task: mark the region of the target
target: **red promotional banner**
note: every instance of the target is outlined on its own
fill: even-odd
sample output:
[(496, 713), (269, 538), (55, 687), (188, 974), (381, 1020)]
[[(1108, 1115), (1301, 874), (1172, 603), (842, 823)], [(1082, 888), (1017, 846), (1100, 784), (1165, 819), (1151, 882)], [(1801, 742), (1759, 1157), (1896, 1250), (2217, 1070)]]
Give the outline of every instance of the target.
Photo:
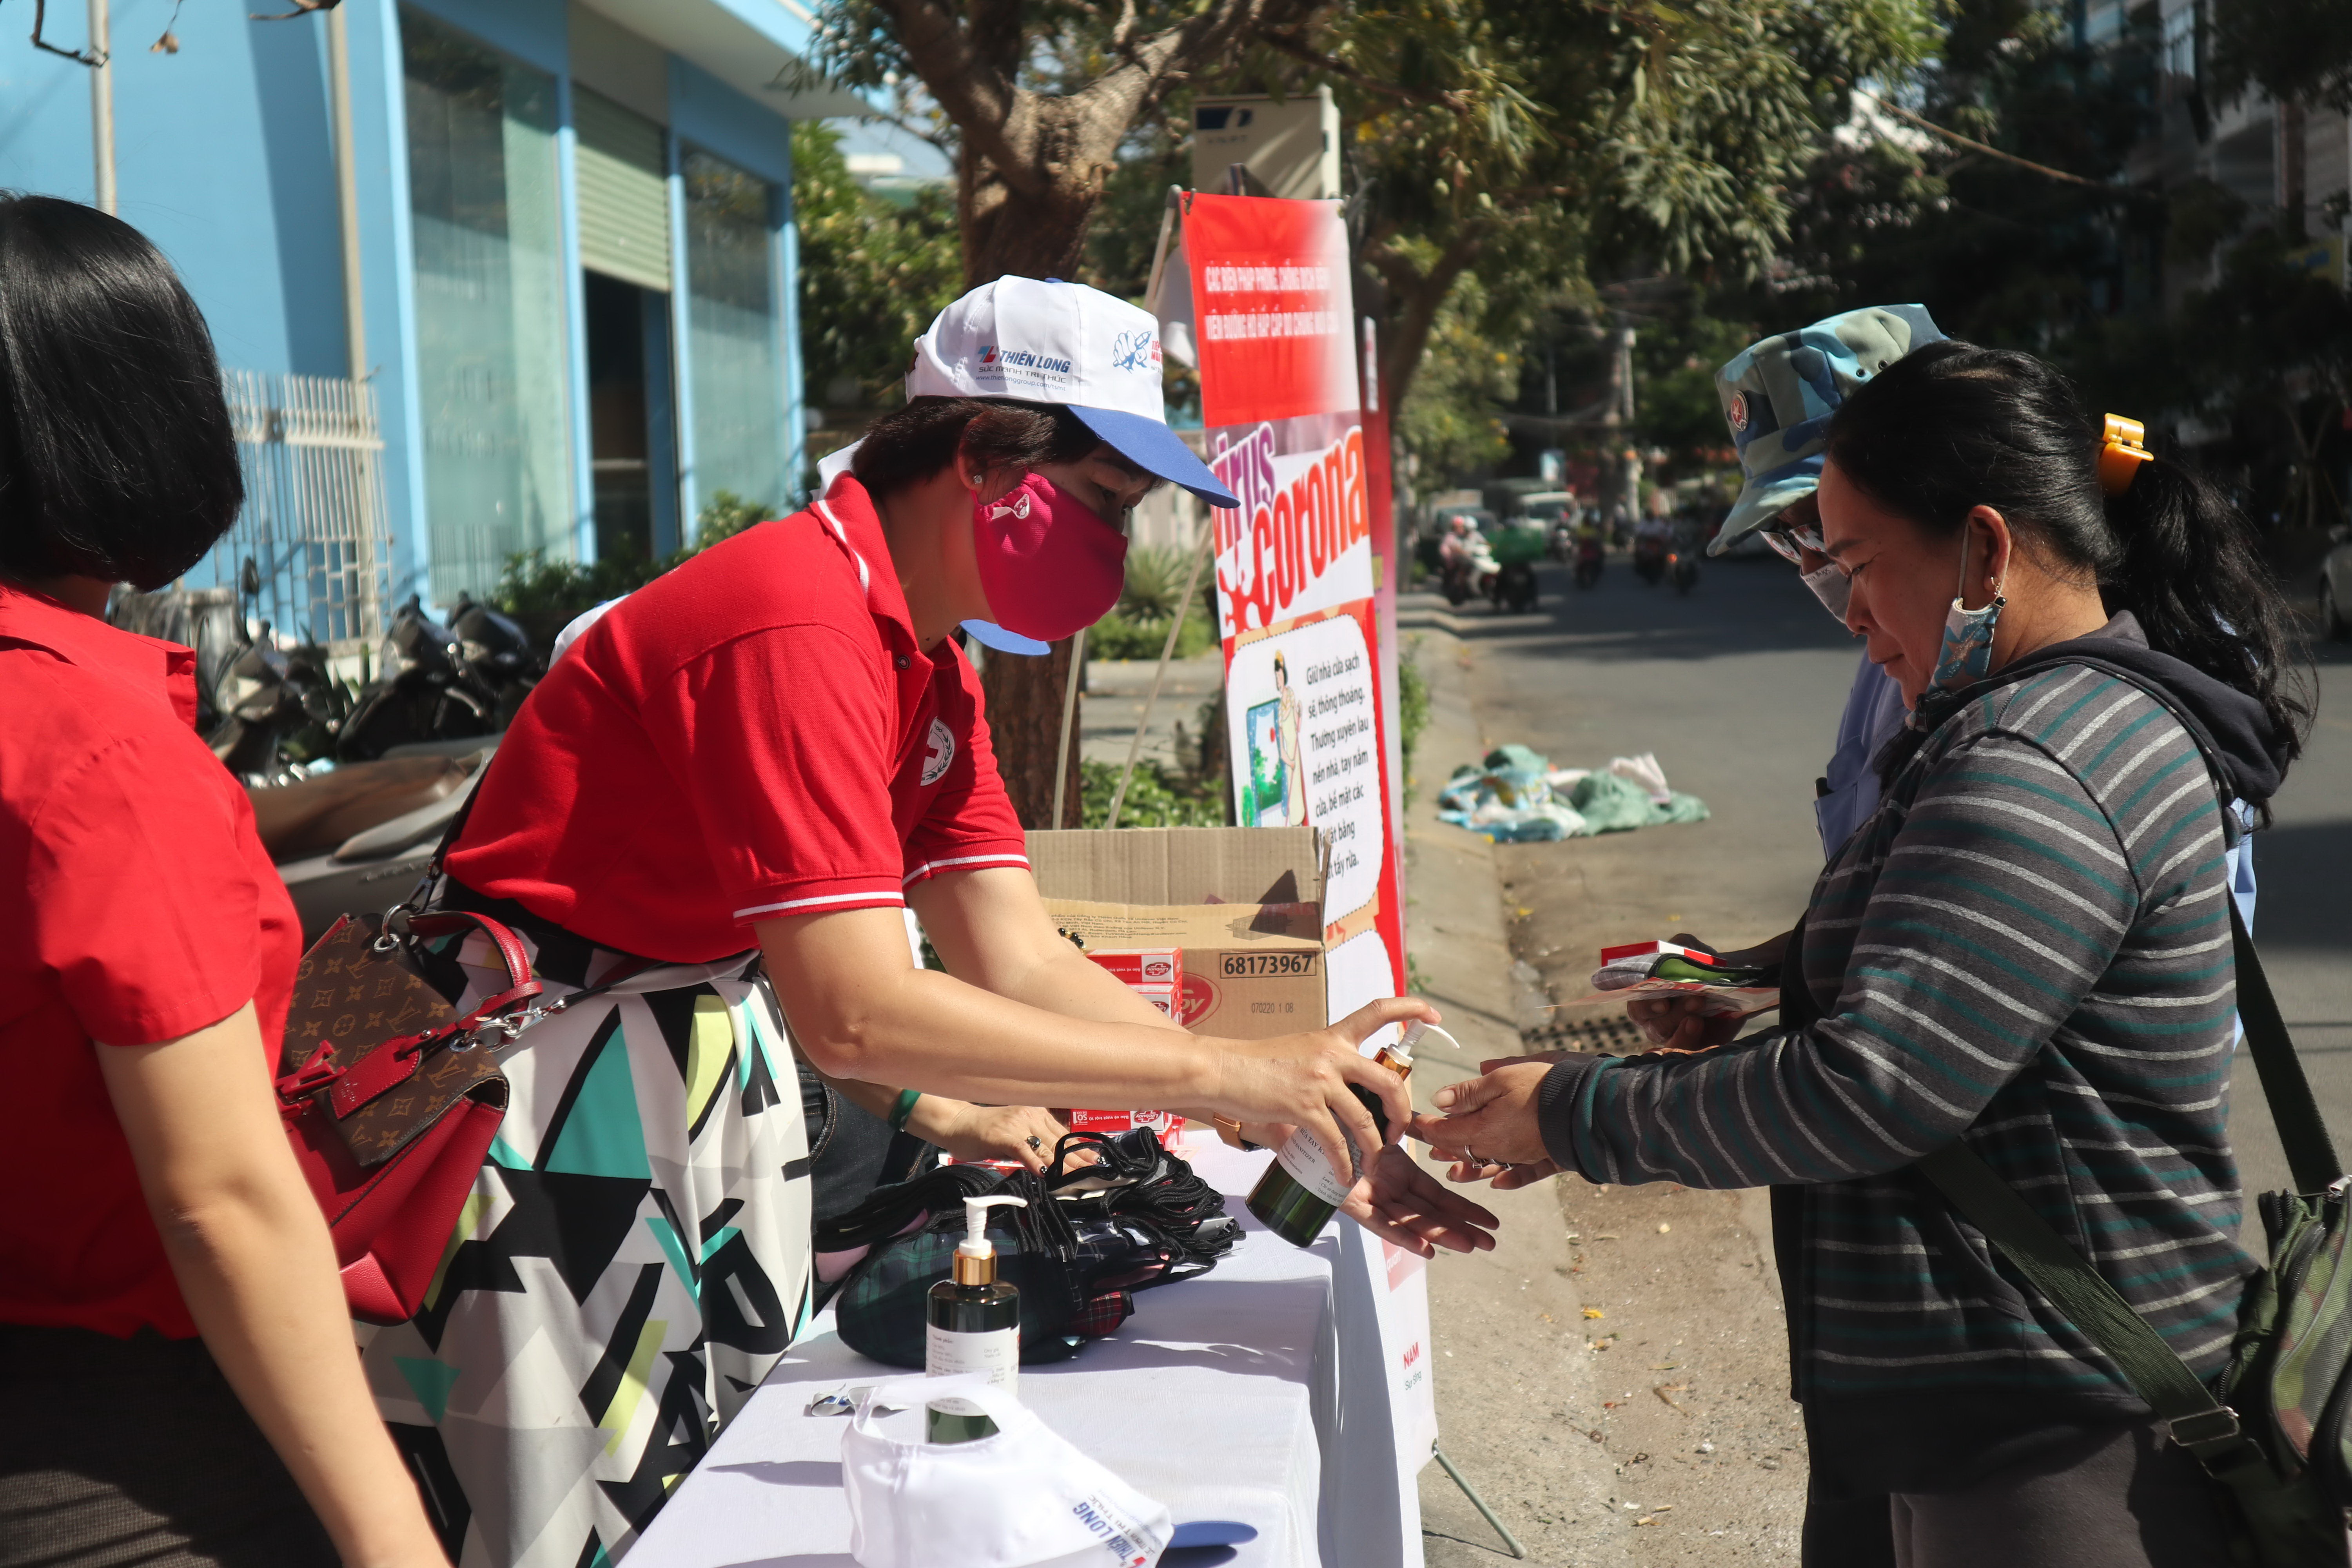
[(1226, 659), (1228, 733), (1237, 820), (1245, 826), (1315, 826), (1326, 835), (1331, 856), (1325, 893), (1333, 1013), (1402, 991), (1404, 960), (1373, 569), (1372, 518), (1345, 231), (1335, 203), (1193, 195), (1184, 210), (1184, 248), (1191, 277), (1210, 465), (1242, 503), (1213, 511), (1219, 627)]

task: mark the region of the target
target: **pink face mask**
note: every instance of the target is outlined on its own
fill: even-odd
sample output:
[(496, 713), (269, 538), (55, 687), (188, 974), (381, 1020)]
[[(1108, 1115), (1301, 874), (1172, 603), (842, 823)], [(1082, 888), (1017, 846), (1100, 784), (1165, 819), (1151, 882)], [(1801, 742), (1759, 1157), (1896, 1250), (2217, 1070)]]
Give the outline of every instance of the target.
[(1116, 605), (1121, 593), (1128, 539), (1087, 506), (1038, 473), (1030, 473), (1017, 488), (993, 502), (974, 501), (973, 524), (979, 575), (989, 600), (992, 620), (1008, 631), (1044, 641), (1056, 641), (1097, 622)]

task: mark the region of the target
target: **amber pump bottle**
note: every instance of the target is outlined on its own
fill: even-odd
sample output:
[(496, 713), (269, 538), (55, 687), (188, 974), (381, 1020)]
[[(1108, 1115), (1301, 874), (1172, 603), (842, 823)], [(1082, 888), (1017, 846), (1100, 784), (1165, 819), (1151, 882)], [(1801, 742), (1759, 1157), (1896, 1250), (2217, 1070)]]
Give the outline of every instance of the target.
[[(1010, 1393), (1017, 1392), (1020, 1311), (1018, 1289), (997, 1279), (994, 1247), (984, 1233), (990, 1206), (1027, 1206), (1023, 1197), (997, 1195), (965, 1198), (967, 1237), (953, 1255), (951, 1278), (932, 1286), (928, 1298), (925, 1371), (929, 1377), (983, 1373), (991, 1384)], [(926, 1403), (926, 1438), (935, 1444), (965, 1442), (992, 1435), (998, 1428), (975, 1404), (961, 1398), (944, 1397)]]
[[(1357, 1178), (1357, 1171), (1335, 1171), (1318, 1140), (1302, 1128), (1286, 1140), (1247, 1199), (1247, 1208), (1270, 1230), (1298, 1247), (1312, 1246)], [(1413, 1067), (1413, 1053), (1426, 1036), (1452, 1045), (1445, 1032), (1417, 1021), (1406, 1026), (1398, 1044), (1381, 1048), (1373, 1059), (1407, 1080)], [(1379, 1100), (1361, 1088), (1351, 1086), (1350, 1091), (1363, 1103), (1384, 1136), (1387, 1131), (1387, 1114)]]

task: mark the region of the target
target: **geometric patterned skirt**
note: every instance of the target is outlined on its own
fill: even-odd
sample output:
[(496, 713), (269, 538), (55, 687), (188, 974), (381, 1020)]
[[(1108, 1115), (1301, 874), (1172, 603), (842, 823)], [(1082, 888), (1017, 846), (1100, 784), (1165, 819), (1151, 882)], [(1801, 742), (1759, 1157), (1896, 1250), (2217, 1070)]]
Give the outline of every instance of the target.
[[(653, 969), (528, 1031), (503, 1054), (510, 1105), (418, 1315), (404, 1324), (359, 1330), (369, 1384), (458, 1568), (593, 1568), (616, 1563), (786, 1349), (807, 1318), (812, 1223), (808, 1151), (791, 1047), (772, 990), (750, 953), (716, 963)], [(470, 981), (460, 1013), (488, 993), (470, 939), (455, 955)], [(591, 984), (614, 956), (596, 949), (582, 977)], [(572, 989), (542, 977), (550, 998)]]

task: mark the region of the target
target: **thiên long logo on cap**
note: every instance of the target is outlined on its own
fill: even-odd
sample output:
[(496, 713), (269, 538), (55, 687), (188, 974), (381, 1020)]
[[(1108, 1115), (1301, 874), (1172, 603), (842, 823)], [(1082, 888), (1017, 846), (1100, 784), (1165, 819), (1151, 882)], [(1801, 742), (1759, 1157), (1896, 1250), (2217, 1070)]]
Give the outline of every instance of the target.
[(982, 368), (1002, 365), (1066, 374), (1074, 368), (1070, 360), (1054, 356), (1038, 354), (1029, 351), (1005, 348), (992, 344), (982, 344), (977, 363)]

